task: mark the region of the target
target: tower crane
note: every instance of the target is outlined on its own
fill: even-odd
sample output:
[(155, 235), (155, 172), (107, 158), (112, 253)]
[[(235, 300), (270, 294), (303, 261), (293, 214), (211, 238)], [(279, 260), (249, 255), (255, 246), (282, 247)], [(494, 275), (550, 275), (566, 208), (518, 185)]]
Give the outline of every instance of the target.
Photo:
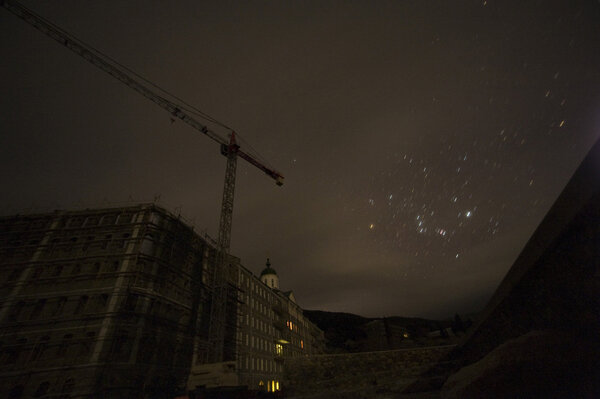
[(227, 282), (226, 271), (229, 258), (228, 254), (230, 245), (237, 158), (241, 158), (265, 173), (274, 180), (278, 186), (283, 185), (283, 176), (275, 170), (266, 166), (251, 155), (241, 149), (236, 140), (235, 132), (231, 132), (229, 138), (225, 138), (211, 130), (191, 116), (184, 107), (160, 95), (134, 77), (127, 73), (127, 69), (108, 57), (92, 48), (14, 0), (0, 0), (0, 5), (29, 24), (121, 82), (164, 109), (174, 117), (181, 120), (219, 144), (221, 152), (227, 159), (217, 244), (218, 248), (217, 260), (213, 269), (212, 282), (212, 298), (210, 312), (210, 321), (205, 362), (210, 363), (223, 361), (227, 292)]

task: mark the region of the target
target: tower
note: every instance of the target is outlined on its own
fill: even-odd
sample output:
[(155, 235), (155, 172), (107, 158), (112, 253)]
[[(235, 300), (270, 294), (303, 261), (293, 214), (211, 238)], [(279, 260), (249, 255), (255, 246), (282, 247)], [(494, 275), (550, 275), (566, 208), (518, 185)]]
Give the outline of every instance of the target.
[(266, 268), (261, 272), (260, 276), (260, 280), (269, 287), (273, 289), (279, 289), (279, 279), (275, 270), (271, 267), (271, 263), (268, 257), (266, 263)]

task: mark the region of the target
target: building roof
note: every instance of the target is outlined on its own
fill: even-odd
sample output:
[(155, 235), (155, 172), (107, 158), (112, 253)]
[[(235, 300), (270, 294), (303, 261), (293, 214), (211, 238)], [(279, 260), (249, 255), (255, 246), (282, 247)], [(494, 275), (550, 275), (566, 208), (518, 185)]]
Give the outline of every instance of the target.
[(277, 275), (276, 271), (272, 268), (271, 267), (270, 261), (268, 257), (266, 263), (266, 268), (261, 272), (260, 277), (271, 274), (276, 275)]

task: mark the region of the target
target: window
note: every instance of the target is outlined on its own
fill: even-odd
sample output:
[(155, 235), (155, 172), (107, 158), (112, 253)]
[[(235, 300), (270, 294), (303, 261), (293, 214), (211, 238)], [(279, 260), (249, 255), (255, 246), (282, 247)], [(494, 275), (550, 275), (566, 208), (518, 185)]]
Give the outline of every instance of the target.
[(81, 265), (78, 263), (74, 265), (71, 271), (71, 275), (73, 276), (78, 275), (81, 271)]
[(102, 249), (106, 249), (112, 238), (112, 235), (108, 234), (110, 235), (106, 235), (102, 243), (101, 247)]
[(76, 308), (74, 312), (75, 315), (81, 314), (83, 312), (88, 301), (88, 296), (81, 296), (79, 300)]
[(47, 382), (42, 382), (38, 387), (34, 394), (34, 397), (41, 397), (46, 395), (50, 386), (50, 383), (46, 381)]
[(60, 297), (57, 302), (56, 305), (56, 306), (53, 312), (53, 316), (59, 316), (62, 312), (67, 300), (67, 297)]
[(76, 242), (78, 241), (77, 237), (71, 237), (69, 241), (69, 245), (66, 249), (66, 251), (70, 251), (73, 247), (75, 247)]
[(145, 335), (147, 336), (142, 337), (140, 344), (140, 349), (138, 352), (139, 359), (144, 363), (150, 363), (153, 357), (156, 345), (156, 343), (153, 337), (149, 335)]
[(21, 273), (21, 269), (14, 269), (10, 274), (7, 280), (8, 282), (13, 281), (17, 279), (20, 275)]
[(113, 261), (110, 270), (112, 272), (117, 272), (119, 270), (120, 262), (118, 261)]
[(32, 353), (31, 358), (32, 361), (36, 361), (40, 359), (42, 357), (48, 346), (49, 338), (50, 340), (49, 336), (45, 336), (41, 337), (37, 344), (34, 348)]
[(33, 279), (31, 280), (35, 280), (39, 279), (43, 271), (43, 268), (41, 267), (37, 267), (34, 271), (31, 278)]
[(62, 273), (63, 267), (62, 265), (57, 265), (56, 267), (55, 265), (52, 275), (52, 277), (58, 277)]
[(108, 303), (108, 294), (102, 294), (98, 296), (98, 305), (99, 309), (97, 310), (104, 311)]
[[(138, 297), (139, 296), (131, 294), (127, 296), (125, 301), (123, 305), (123, 309), (127, 312), (133, 312), (135, 311), (138, 299)], [(167, 312), (168, 315), (172, 314), (170, 313), (172, 312)]]
[(70, 344), (71, 340), (73, 336), (72, 334), (65, 334), (61, 343), (61, 344), (58, 349), (57, 354), (58, 357), (64, 357)]
[(4, 364), (12, 364), (16, 363), (20, 353), (18, 349), (14, 348), (7, 348), (3, 351), (2, 356), (2, 360)]
[(115, 224), (116, 218), (116, 216), (114, 215), (106, 215), (101, 218), (101, 225), (111, 225)]
[(83, 251), (87, 251), (89, 248), (94, 239), (94, 236), (88, 236), (82, 248)]
[(79, 354), (81, 356), (85, 356), (89, 354), (91, 350), (92, 343), (94, 342), (95, 338), (95, 332), (89, 332), (85, 334), (85, 339), (81, 344)]
[(9, 395), (8, 398), (11, 399), (21, 399), (24, 391), (24, 386), (22, 385), (16, 385), (9, 391)]
[(125, 246), (127, 242), (130, 235), (129, 233), (126, 233), (122, 235), (123, 239), (120, 242), (120, 248), (125, 248)]
[(67, 378), (63, 384), (61, 392), (64, 393), (70, 393), (73, 391), (75, 383), (73, 378)]
[(85, 220), (84, 225), (87, 226), (95, 226), (97, 225), (99, 221), (97, 217), (89, 217)]
[(13, 308), (9, 317), (10, 321), (17, 321), (19, 318), (25, 305), (25, 301), (19, 301)]
[(30, 316), (30, 320), (33, 320), (39, 317), (41, 314), (46, 302), (46, 299), (41, 299), (39, 300), (38, 300)]
[(129, 213), (125, 213), (120, 215), (119, 214), (117, 221), (118, 224), (126, 224), (131, 222), (132, 220), (133, 214)]
[(128, 355), (128, 344), (127, 346), (128, 339), (128, 335), (126, 331), (119, 331), (114, 337), (112, 345), (111, 352), (114, 356), (116, 360), (125, 360)]

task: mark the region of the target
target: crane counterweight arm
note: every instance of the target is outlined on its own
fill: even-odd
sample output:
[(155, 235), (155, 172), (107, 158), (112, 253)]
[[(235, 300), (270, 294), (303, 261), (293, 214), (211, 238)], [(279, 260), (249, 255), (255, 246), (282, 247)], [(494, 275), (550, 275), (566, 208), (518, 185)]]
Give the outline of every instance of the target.
[(265, 166), (261, 163), (242, 151), (238, 150), (237, 153), (238, 156), (256, 167), (275, 180), (278, 186), (282, 186), (284, 177), (278, 172)]

